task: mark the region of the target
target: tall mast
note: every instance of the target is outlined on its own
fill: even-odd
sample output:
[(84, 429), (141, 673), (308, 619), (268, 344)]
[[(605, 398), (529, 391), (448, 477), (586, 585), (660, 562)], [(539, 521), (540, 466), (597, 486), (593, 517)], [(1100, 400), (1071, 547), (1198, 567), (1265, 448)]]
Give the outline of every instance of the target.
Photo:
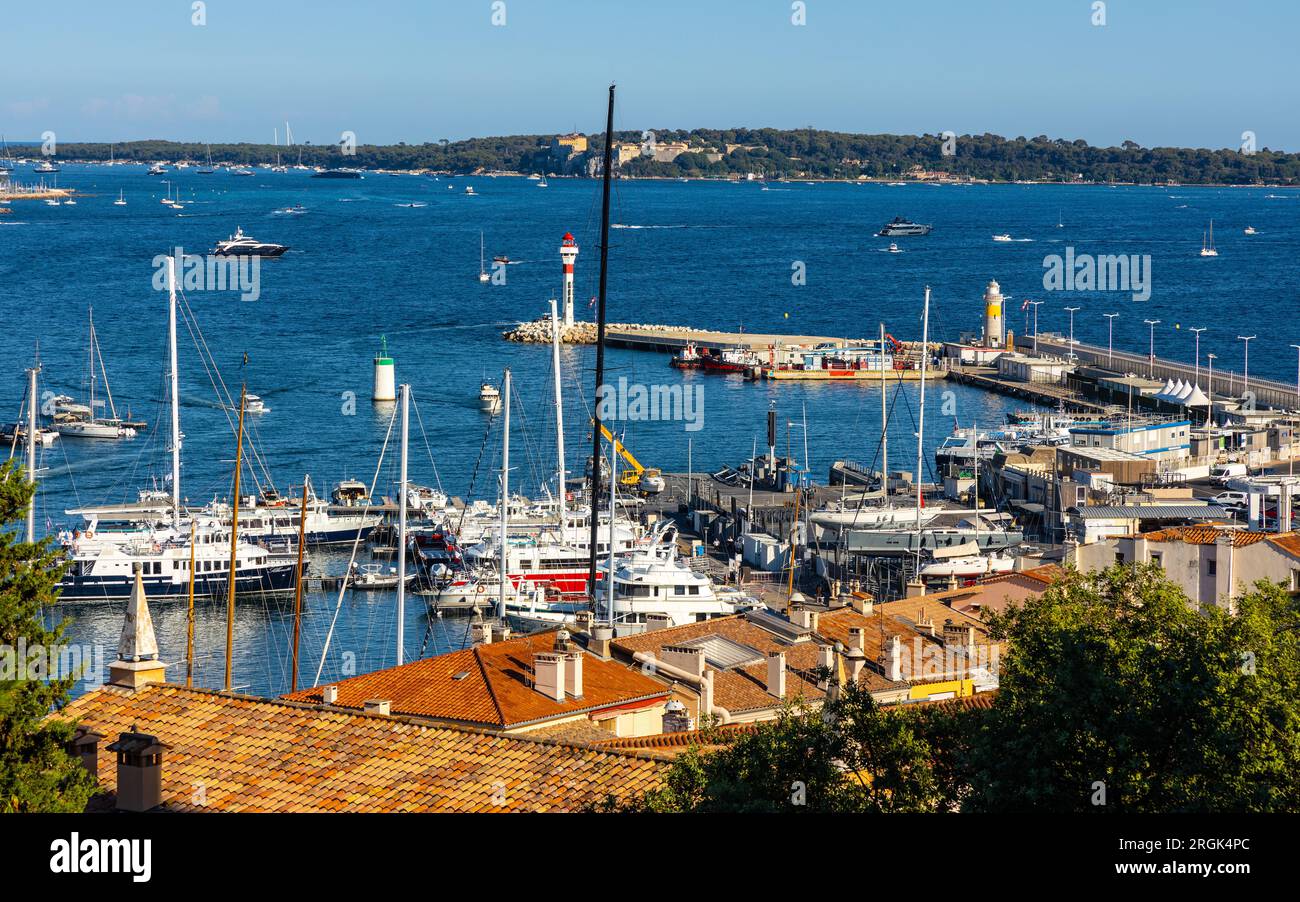
[(882, 434), (881, 438), (882, 476), (881, 487), (884, 498), (887, 502), (889, 497), (888, 484), (888, 444), (887, 427), (888, 423), (887, 394), (887, 386), (885, 362), (885, 328), (883, 322), (880, 322), (880, 358), (881, 380), (881, 422)]
[(89, 367), (89, 399), (90, 417), (94, 420), (95, 412), (94, 400), (96, 377), (94, 349), (95, 345), (95, 334), (93, 320), (93, 307), (88, 307), (89, 331), (88, 363)]
[(308, 479), (305, 475), (303, 486), (296, 571), (294, 613), (291, 680), (291, 693), (297, 689), (302, 593), (302, 587), (305, 535), (305, 524), (307, 517), (307, 505), (309, 485)]
[(557, 457), (558, 509), (562, 540), (567, 542), (565, 531), (566, 519), (566, 502), (565, 498), (567, 479), (563, 421), (562, 388), (562, 381), (560, 365), (560, 329), (556, 301), (553, 297), (550, 302), (552, 325), (552, 349), (554, 380)]
[(922, 520), (923, 495), (922, 490), (922, 478), (924, 455), (924, 445), (925, 383), (928, 359), (928, 324), (931, 287), (926, 286), (925, 290), (921, 355), (921, 371), (917, 440), (916, 491), (916, 515), (917, 549), (918, 559), (920, 554), (920, 544), (919, 539)]
[(401, 402), (401, 435), (400, 458), (399, 511), (397, 596), (396, 664), (400, 666), (403, 662), (406, 555), (408, 460), (409, 408), (409, 384), (402, 384), (399, 389)]
[(508, 577), (507, 529), (509, 505), (509, 462), (511, 371), (508, 367), (504, 372), (503, 401), (503, 430), (502, 463), (500, 486), (501, 491), (500, 510), (500, 537), (498, 554), (499, 572), (499, 618), (504, 621), (506, 614), (506, 585)]
[(598, 521), (597, 512), (600, 495), (601, 423), (599, 401), (604, 379), (604, 361), (606, 318), (606, 299), (611, 180), (612, 176), (612, 143), (615, 85), (610, 84), (603, 156), (603, 174), (599, 285), (598, 290), (596, 365), (595, 376), (595, 399), (593, 404), (592, 465), (590, 495), (590, 549), (588, 579), (588, 590), (594, 604), (595, 593), (598, 535)]
[(616, 492), (618, 481), (617, 477), (618, 457), (618, 440), (615, 436), (610, 446), (611, 466), (609, 501), (608, 568), (606, 586), (606, 599), (609, 610), (609, 624), (612, 629), (615, 623), (614, 600), (615, 525)]
[(181, 495), (179, 401), (177, 345), (177, 318), (175, 272), (175, 259), (170, 255), (167, 259), (169, 292), (169, 371), (171, 415), (172, 484), (171, 488), (173, 528), (179, 528)]
[(241, 391), (238, 426), (232, 502), (231, 550), (228, 588), (226, 655), (224, 689), (228, 692), (232, 690), (233, 625), (237, 577), (238, 520), (239, 508), (240, 474), (242, 463), (242, 448), (246, 394), (246, 386), (241, 386)]
[(197, 518), (191, 520), (190, 549), (187, 616), (186, 669), (186, 688), (192, 688), (193, 682), (194, 647), (194, 633), (195, 617), (194, 608)]
[[(34, 484), (36, 480), (37, 458), (36, 446), (37, 430), (37, 376), (40, 370), (40, 365), (38, 360), (33, 367), (27, 370), (29, 381), (27, 440), (27, 469), (26, 476), (28, 484)], [(30, 544), (35, 542), (35, 510), (36, 498), (34, 490), (29, 501), (26, 522), (26, 541)]]

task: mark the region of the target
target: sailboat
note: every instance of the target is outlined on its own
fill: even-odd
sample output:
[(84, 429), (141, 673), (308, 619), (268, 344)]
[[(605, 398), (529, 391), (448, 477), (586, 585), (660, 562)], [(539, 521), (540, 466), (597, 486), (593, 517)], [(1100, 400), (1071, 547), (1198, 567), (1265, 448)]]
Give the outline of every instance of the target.
[[(126, 426), (116, 413), (101, 352), (98, 343), (91, 310), (89, 314), (89, 404), (76, 404), (69, 396), (58, 396), (53, 399), (55, 406), (54, 427), (62, 436), (82, 438), (111, 439), (133, 438), (136, 434), (135, 428)], [(104, 406), (104, 401), (97, 402), (95, 398), (95, 388), (97, 381), (97, 362), (99, 374), (103, 375), (110, 417), (95, 417), (95, 408)]]
[(486, 283), (490, 281), (490, 275), (485, 268), (485, 257), (483, 231), (480, 231), (480, 268), (479, 279), (480, 283)]
[(6, 172), (13, 171), (15, 167), (14, 160), (9, 154), (6, 141), (0, 135), (0, 171)]
[(548, 183), (544, 176), (537, 181), (536, 187), (543, 188), (548, 187)]
[(126, 205), (124, 198), (124, 194), (121, 189), (119, 192), (119, 198), (113, 202), (113, 205), (122, 206)]
[(1219, 252), (1214, 248), (1213, 235), (1213, 222), (1211, 219), (1208, 234), (1208, 241), (1203, 233), (1203, 246), (1200, 252), (1200, 256), (1205, 257), (1217, 257)]
[(207, 147), (207, 165), (196, 169), (196, 174), (213, 174), (215, 171), (212, 164), (210, 147), (210, 143)]

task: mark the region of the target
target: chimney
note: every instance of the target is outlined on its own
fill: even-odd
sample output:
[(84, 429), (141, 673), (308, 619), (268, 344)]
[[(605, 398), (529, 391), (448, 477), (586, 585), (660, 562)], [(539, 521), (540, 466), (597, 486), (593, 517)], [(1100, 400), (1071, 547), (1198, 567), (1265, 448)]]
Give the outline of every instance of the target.
[(158, 648), (143, 585), (141, 571), (137, 563), (134, 575), (134, 583), (126, 611), (118, 648), (118, 659), (110, 664), (110, 683), (135, 690), (148, 685), (165, 681), (165, 666), (158, 658)]
[(711, 714), (713, 706), (713, 671), (706, 671), (702, 676), (700, 684), (699, 707), (699, 713), (701, 717)]
[(98, 774), (97, 754), (99, 742), (104, 736), (84, 726), (77, 726), (73, 735), (65, 747), (67, 754), (80, 760), (83, 766), (93, 778), (97, 778)]
[(471, 623), (470, 632), (471, 643), (475, 645), (482, 644), (489, 644), (493, 641), (492, 630), (492, 624), (481, 619), (477, 618)]
[(865, 655), (861, 648), (854, 646), (849, 649), (845, 655), (846, 663), (847, 676), (850, 683), (856, 684), (859, 680), (866, 663)]
[(135, 812), (148, 811), (162, 804), (162, 754), (168, 747), (153, 736), (137, 732), (133, 725), (131, 733), (121, 733), (117, 741), (108, 745), (107, 749), (116, 753), (117, 761), (117, 776), (116, 807), (120, 810)]
[(563, 702), (565, 697), (565, 655), (561, 653), (547, 652), (536, 652), (534, 656), (534, 686), (537, 691), (556, 702)]
[(956, 624), (950, 619), (946, 619), (942, 629), (942, 640), (945, 646), (958, 647), (970, 647), (974, 645), (974, 628), (970, 626), (963, 626)]
[(830, 645), (819, 644), (817, 664), (818, 668), (827, 672), (828, 676), (819, 679), (818, 686), (823, 690), (828, 689), (832, 682), (837, 680), (836, 670), (835, 651), (834, 647)]
[(584, 609), (575, 612), (575, 621), (576, 627), (579, 633), (590, 635), (593, 624), (593, 613), (589, 610)]
[(667, 665), (687, 672), (697, 677), (703, 676), (705, 668), (705, 660), (703, 648), (684, 646), (664, 646), (660, 651), (659, 657)]
[(609, 659), (611, 651), (611, 645), (613, 632), (610, 626), (593, 626), (591, 632), (587, 650), (603, 659)]
[(851, 627), (848, 632), (849, 634), (849, 646), (865, 653), (865, 640), (866, 630), (861, 627)]
[(492, 637), (494, 641), (505, 641), (511, 638), (512, 634), (512, 631), (508, 624), (503, 623), (499, 625), (494, 636)]
[(575, 699), (583, 697), (583, 675), (584, 653), (580, 650), (567, 653), (564, 670), (565, 678), (565, 692)]
[(364, 713), (386, 716), (391, 715), (391, 704), (390, 700), (384, 699), (369, 699), (364, 701), (363, 706)]
[(648, 613), (645, 617), (645, 632), (651, 632), (666, 629), (672, 626), (672, 619), (670, 615), (665, 613)]
[(662, 733), (687, 732), (694, 729), (694, 724), (687, 712), (685, 705), (674, 698), (666, 704), (662, 720)]
[(779, 699), (784, 699), (786, 688), (786, 673), (785, 656), (783, 652), (771, 652), (767, 659), (767, 682), (766, 689), (769, 695), (772, 695)]
[(561, 653), (569, 651), (569, 643), (570, 633), (565, 629), (561, 628), (555, 633), (554, 651)]
[(917, 631), (933, 638), (937, 635), (933, 620), (926, 615), (923, 607), (920, 611), (920, 617), (915, 624)]
[(923, 581), (917, 579), (906, 582), (906, 588), (905, 597), (910, 598), (926, 595), (926, 587)]
[(887, 659), (887, 676), (892, 681), (898, 682), (903, 680), (902, 669), (902, 645), (899, 635), (889, 636)]
[(853, 610), (861, 614), (869, 616), (874, 612), (874, 602), (873, 597), (865, 593), (858, 592), (853, 594), (851, 598), (850, 605)]
[(338, 686), (331, 685), (322, 688), (322, 703), (326, 705), (333, 705), (337, 703), (338, 697)]

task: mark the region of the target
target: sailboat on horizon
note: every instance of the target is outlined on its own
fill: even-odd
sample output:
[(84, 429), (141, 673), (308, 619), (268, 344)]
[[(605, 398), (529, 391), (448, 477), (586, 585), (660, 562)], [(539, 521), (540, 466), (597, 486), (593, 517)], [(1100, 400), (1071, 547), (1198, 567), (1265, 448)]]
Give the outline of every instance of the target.
[(1218, 253), (1214, 246), (1213, 235), (1213, 220), (1210, 220), (1208, 235), (1208, 242), (1205, 233), (1203, 233), (1203, 245), (1199, 255), (1202, 257), (1217, 257)]

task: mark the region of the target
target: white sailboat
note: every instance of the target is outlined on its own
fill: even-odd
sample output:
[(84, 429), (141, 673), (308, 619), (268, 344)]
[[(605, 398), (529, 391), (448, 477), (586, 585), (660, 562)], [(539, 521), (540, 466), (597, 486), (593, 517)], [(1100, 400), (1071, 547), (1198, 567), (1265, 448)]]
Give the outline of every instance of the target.
[(1203, 235), (1203, 245), (1199, 256), (1206, 257), (1217, 257), (1219, 252), (1214, 248), (1213, 233), (1213, 220), (1210, 220), (1208, 235), (1208, 242), (1204, 233)]
[[(88, 381), (89, 403), (84, 405), (74, 403), (72, 399), (65, 396), (54, 397), (55, 410), (53, 428), (61, 434), (68, 437), (106, 439), (134, 438), (137, 430), (127, 425), (117, 415), (95, 329), (92, 309), (89, 313)], [(96, 401), (95, 390), (99, 375), (103, 377), (110, 417), (95, 417), (95, 410), (104, 406), (104, 400)]]
[(485, 268), (485, 261), (484, 238), (482, 230), (480, 233), (480, 268), (479, 279), (480, 283), (486, 283), (490, 281), (490, 275)]
[(124, 193), (121, 189), (119, 192), (119, 198), (113, 202), (113, 205), (119, 206), (123, 206), (127, 205), (124, 199)]

